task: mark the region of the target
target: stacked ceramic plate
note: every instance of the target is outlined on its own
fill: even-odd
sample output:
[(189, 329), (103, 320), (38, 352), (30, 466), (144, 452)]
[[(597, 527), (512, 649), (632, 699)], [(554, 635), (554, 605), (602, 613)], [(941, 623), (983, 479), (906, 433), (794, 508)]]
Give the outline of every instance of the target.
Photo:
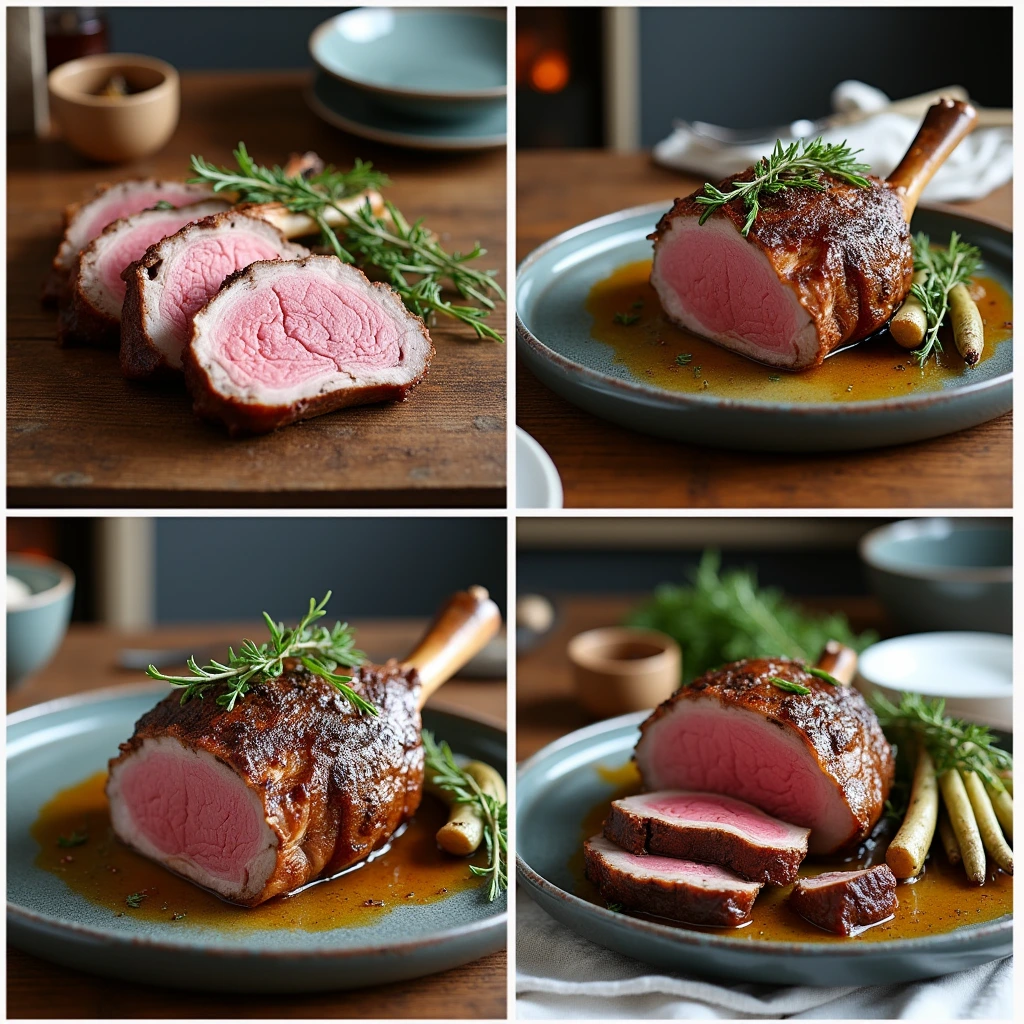
[(506, 23), (503, 10), (491, 13), (458, 9), (358, 8), (339, 15), (320, 25), (310, 36), (310, 51), (318, 70), (307, 97), (313, 112), (332, 125), (367, 139), (411, 148), (448, 151), (486, 149), (506, 144)]

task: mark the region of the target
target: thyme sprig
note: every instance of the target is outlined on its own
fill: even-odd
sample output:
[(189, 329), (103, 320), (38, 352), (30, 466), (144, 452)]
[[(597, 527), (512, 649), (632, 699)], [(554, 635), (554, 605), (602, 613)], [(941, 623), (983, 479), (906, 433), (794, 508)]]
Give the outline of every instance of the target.
[(749, 181), (733, 181), (733, 190), (725, 193), (710, 183), (704, 184), (704, 194), (696, 197), (695, 202), (706, 207), (699, 220), (702, 225), (716, 211), (729, 202), (742, 200), (749, 214), (740, 233), (746, 236), (759, 213), (762, 194), (772, 195), (789, 188), (808, 188), (821, 191), (828, 187), (821, 176), (828, 175), (859, 187), (870, 187), (870, 181), (863, 176), (870, 168), (855, 158), (861, 150), (851, 150), (846, 143), (827, 143), (820, 137), (813, 140), (798, 140), (785, 147), (779, 139), (772, 153), (760, 159), (754, 166), (754, 177)]
[(223, 689), (215, 701), (229, 711), (249, 692), (252, 685), (280, 676), (284, 670), (284, 659), (298, 658), (305, 667), (334, 686), (358, 712), (376, 716), (379, 712), (376, 707), (347, 685), (353, 677), (334, 672), (339, 666), (356, 667), (366, 659), (363, 653), (355, 648), (353, 630), (345, 623), (337, 622), (333, 628), (322, 625), (314, 628), (314, 623), (326, 615), (326, 606), (332, 594), (329, 590), (319, 604), (311, 597), (308, 610), (296, 627), (290, 628), (275, 622), (265, 611), (263, 615), (271, 640), (260, 644), (244, 638), (237, 653), (230, 647), (226, 663), (211, 659), (206, 666), (199, 666), (192, 656), (187, 661), (191, 676), (172, 676), (161, 673), (151, 664), (147, 669), (148, 676), (183, 688), (181, 704), (197, 697), (202, 698), (213, 688)]
[[(280, 202), (291, 212), (308, 214), (320, 228), (323, 244), (345, 263), (379, 270), (413, 313), (427, 319), (436, 313), (470, 325), (478, 337), (503, 342), (502, 334), (484, 322), (495, 307), (495, 297), (503, 301), (506, 295), (494, 279), (496, 271), (477, 269), (468, 265), (487, 253), (478, 243), (469, 253), (447, 252), (420, 219), (410, 223), (390, 201), (385, 203), (387, 216), (377, 216), (368, 200), (355, 210), (341, 207), (342, 201), (371, 188), (378, 189), (391, 184), (385, 175), (373, 169), (372, 164), (357, 160), (351, 171), (342, 172), (331, 166), (310, 177), (286, 174), (280, 166), (269, 168), (254, 163), (242, 142), (234, 152), (237, 168), (221, 168), (198, 156), (190, 157), (195, 176), (188, 181), (211, 185), (215, 192), (230, 191), (236, 194), (236, 201), (257, 203)], [(475, 305), (455, 303), (442, 296), (445, 283)], [(324, 214), (330, 209), (342, 216), (342, 226), (332, 228)]]
[(925, 312), (928, 326), (921, 346), (912, 353), (921, 367), (935, 351), (942, 352), (942, 346), (938, 333), (949, 310), (948, 294), (955, 285), (968, 283), (981, 264), (981, 252), (977, 247), (963, 242), (957, 232), (951, 232), (948, 249), (933, 248), (929, 237), (922, 232), (914, 236), (912, 242), (915, 271), (925, 271), (927, 276), (923, 282), (912, 284), (911, 292), (919, 301)]
[(941, 699), (930, 700), (918, 694), (904, 693), (897, 705), (878, 692), (869, 699), (883, 729), (895, 738), (910, 737), (924, 743), (939, 773), (952, 769), (975, 772), (999, 792), (1004, 788), (999, 772), (1012, 768), (1013, 760), (1009, 752), (999, 747), (997, 739), (987, 727), (945, 715), (945, 701)]
[(507, 804), (484, 792), (474, 778), (459, 767), (448, 744), (444, 742), (438, 743), (428, 730), (423, 730), (422, 737), (425, 754), (425, 775), (432, 784), (451, 794), (457, 803), (474, 805), (484, 823), (484, 842), (488, 862), (483, 868), (472, 864), (469, 869), (474, 875), (489, 878), (488, 901), (494, 901), (507, 886)]

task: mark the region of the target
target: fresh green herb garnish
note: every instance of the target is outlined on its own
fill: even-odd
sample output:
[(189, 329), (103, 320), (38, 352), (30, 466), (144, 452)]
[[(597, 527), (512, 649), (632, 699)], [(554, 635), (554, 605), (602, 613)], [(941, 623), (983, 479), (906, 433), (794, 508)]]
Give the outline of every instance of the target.
[(949, 309), (948, 295), (955, 285), (968, 283), (980, 266), (981, 254), (978, 248), (963, 242), (957, 232), (952, 232), (948, 249), (933, 249), (927, 235), (919, 232), (912, 240), (915, 271), (924, 271), (927, 275), (925, 282), (912, 284), (911, 292), (919, 301), (924, 310), (928, 325), (921, 347), (912, 353), (921, 367), (934, 352), (943, 350), (938, 337), (939, 331)]
[(640, 318), (639, 314), (618, 312), (614, 314), (613, 319), (615, 323), (627, 326), (630, 326), (638, 322)]
[(720, 554), (706, 550), (689, 585), (666, 584), (658, 587), (652, 598), (629, 615), (626, 624), (657, 629), (673, 637), (682, 648), (685, 682), (725, 663), (747, 658), (782, 656), (812, 662), (830, 639), (860, 651), (878, 639), (876, 633), (853, 634), (845, 615), (809, 613), (778, 590), (759, 587), (754, 571), (738, 569), (720, 572)]
[(133, 909), (137, 909), (141, 906), (141, 902), (146, 898), (148, 898), (148, 894), (144, 892), (137, 892), (127, 896), (125, 900), (126, 905)]
[(617, 913), (623, 913), (624, 909), (623, 905), (619, 903), (611, 902), (613, 903), (606, 903), (606, 909), (612, 912)]
[(775, 676), (771, 676), (767, 681), (779, 689), (784, 691), (802, 695), (810, 694), (812, 691), (809, 687)]
[(768, 376), (768, 380), (773, 383), (781, 382), (781, 376), (776, 374), (771, 374)]
[(685, 353), (676, 355), (676, 363), (681, 366), (685, 366), (692, 362), (692, 353)]
[[(466, 254), (446, 252), (420, 219), (410, 224), (392, 203), (386, 202), (387, 217), (375, 215), (369, 201), (354, 211), (341, 208), (342, 201), (368, 189), (388, 186), (388, 178), (358, 159), (351, 171), (343, 172), (329, 166), (314, 176), (289, 175), (280, 167), (267, 168), (254, 163), (242, 142), (234, 152), (237, 168), (220, 168), (193, 154), (190, 162), (195, 175), (189, 182), (210, 184), (216, 192), (235, 192), (238, 202), (282, 203), (289, 211), (309, 215), (320, 229), (323, 242), (342, 262), (379, 269), (412, 312), (426, 319), (433, 314), (445, 315), (471, 326), (478, 337), (504, 341), (499, 332), (483, 322), (495, 308), (494, 297), (504, 299), (504, 293), (494, 279), (495, 271), (481, 271), (467, 265), (487, 252), (478, 245)], [(442, 298), (442, 283), (447, 282), (463, 297), (479, 305), (459, 305)], [(344, 219), (337, 230), (329, 225), (324, 212), (331, 209)]]
[(805, 666), (804, 669), (807, 673), (833, 686), (841, 686), (840, 681), (824, 670), (819, 668)]
[(166, 200), (159, 200), (151, 209), (163, 211), (168, 211), (176, 208), (173, 203)]
[(471, 874), (489, 879), (488, 900), (493, 901), (507, 886), (507, 804), (484, 792), (474, 778), (459, 767), (448, 744), (444, 742), (438, 744), (429, 730), (423, 730), (422, 737), (425, 754), (425, 775), (432, 784), (452, 795), (457, 803), (474, 805), (484, 823), (484, 842), (488, 863), (483, 867), (470, 865)]
[(774, 194), (789, 188), (827, 189), (828, 185), (822, 181), (822, 175), (826, 174), (859, 187), (870, 187), (870, 182), (863, 175), (870, 169), (868, 165), (853, 159), (861, 150), (851, 151), (846, 143), (825, 143), (820, 137), (814, 140), (799, 140), (783, 148), (781, 140), (777, 142), (771, 155), (756, 162), (752, 181), (733, 181), (734, 190), (726, 193), (709, 183), (704, 184), (704, 194), (696, 197), (696, 202), (706, 207), (698, 222), (703, 225), (711, 215), (727, 203), (741, 198), (749, 214), (740, 233), (747, 235), (759, 212), (762, 193)]
[(987, 727), (945, 715), (945, 701), (941, 699), (930, 700), (918, 694), (904, 693), (898, 704), (894, 704), (878, 692), (869, 699), (883, 729), (897, 738), (909, 737), (925, 744), (939, 774), (951, 769), (976, 773), (998, 792), (1005, 788), (999, 773), (1012, 768), (1013, 760), (1011, 754), (998, 746), (998, 741)]
[(74, 830), (70, 836), (58, 836), (57, 845), (64, 848), (69, 848), (84, 845), (88, 840), (88, 835), (86, 831)]
[(329, 590), (320, 603), (310, 598), (309, 609), (296, 627), (289, 629), (262, 613), (272, 639), (259, 645), (248, 639), (243, 640), (237, 654), (230, 647), (226, 664), (213, 660), (202, 668), (190, 657), (187, 663), (192, 675), (184, 677), (165, 675), (152, 665), (147, 668), (147, 676), (183, 687), (182, 704), (195, 697), (204, 697), (211, 688), (223, 688), (215, 700), (229, 711), (256, 684), (280, 676), (284, 669), (283, 663), (285, 658), (299, 658), (305, 667), (334, 686), (358, 712), (377, 716), (378, 709), (347, 685), (353, 677), (337, 674), (333, 671), (340, 666), (356, 667), (366, 659), (354, 646), (354, 634), (348, 625), (339, 622), (331, 629), (325, 626), (314, 627), (313, 623), (326, 615), (325, 607), (331, 596)]
[(702, 365), (697, 365), (693, 367), (693, 376), (698, 379), (701, 375), (702, 369)]

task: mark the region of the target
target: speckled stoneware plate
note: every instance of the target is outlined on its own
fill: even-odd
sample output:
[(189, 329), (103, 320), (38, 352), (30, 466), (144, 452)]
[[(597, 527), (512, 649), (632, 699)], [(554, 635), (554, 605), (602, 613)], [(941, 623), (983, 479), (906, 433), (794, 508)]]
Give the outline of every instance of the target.
[[(41, 807), (59, 791), (103, 769), (120, 742), (131, 735), (135, 721), (166, 692), (166, 687), (146, 685), (116, 688), (40, 705), (7, 717), (7, 831), (8, 941), (11, 945), (67, 967), (130, 981), (210, 991), (305, 992), (374, 986), (439, 972), (480, 958), (505, 946), (507, 907), (504, 897), (489, 904), (482, 889), (474, 887), (432, 904), (400, 907), (364, 926), (317, 932), (294, 930), (227, 932), (196, 925), (183, 932), (179, 924), (115, 916), (74, 892), (52, 874), (35, 866), (38, 847), (30, 832)], [(507, 738), (501, 730), (456, 714), (426, 710), (423, 722), (458, 753), (504, 765)]]
[(854, 986), (900, 982), (952, 973), (1012, 954), (1012, 916), (926, 938), (858, 943), (751, 942), (708, 931), (698, 932), (615, 913), (573, 895), (574, 879), (569, 865), (580, 841), (584, 818), (590, 809), (611, 796), (615, 789), (596, 769), (617, 769), (629, 762), (646, 711), (601, 722), (570, 734), (541, 750), (520, 767), (517, 779), (517, 865), (519, 878), (529, 887), (532, 897), (552, 916), (587, 939), (621, 953), (669, 970), (767, 983), (827, 986)]
[[(900, 397), (860, 401), (802, 403), (729, 398), (667, 390), (642, 379), (615, 358), (613, 347), (591, 337), (592, 321), (585, 307), (592, 287), (626, 264), (650, 258), (653, 244), (645, 238), (672, 203), (668, 201), (628, 209), (585, 223), (548, 241), (524, 259), (517, 274), (517, 344), (528, 367), (552, 390), (589, 413), (638, 431), (688, 442), (738, 449), (798, 452), (864, 449), (906, 443), (952, 433), (993, 419), (1012, 408), (1012, 339), (1003, 340), (992, 355), (964, 376), (946, 380), (938, 390)], [(953, 230), (982, 249), (984, 270), (1012, 294), (1012, 233), (988, 222), (920, 207), (913, 218), (912, 231), (923, 231), (936, 240), (946, 240)]]

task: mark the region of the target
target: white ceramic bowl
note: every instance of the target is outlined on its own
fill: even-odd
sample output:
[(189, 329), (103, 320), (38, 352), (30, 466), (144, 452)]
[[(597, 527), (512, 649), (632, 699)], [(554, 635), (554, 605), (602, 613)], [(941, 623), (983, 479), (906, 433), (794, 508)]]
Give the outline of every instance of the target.
[(549, 455), (533, 437), (517, 426), (516, 431), (516, 508), (535, 508), (558, 509), (563, 507), (563, 493), (562, 484), (556, 468)]

